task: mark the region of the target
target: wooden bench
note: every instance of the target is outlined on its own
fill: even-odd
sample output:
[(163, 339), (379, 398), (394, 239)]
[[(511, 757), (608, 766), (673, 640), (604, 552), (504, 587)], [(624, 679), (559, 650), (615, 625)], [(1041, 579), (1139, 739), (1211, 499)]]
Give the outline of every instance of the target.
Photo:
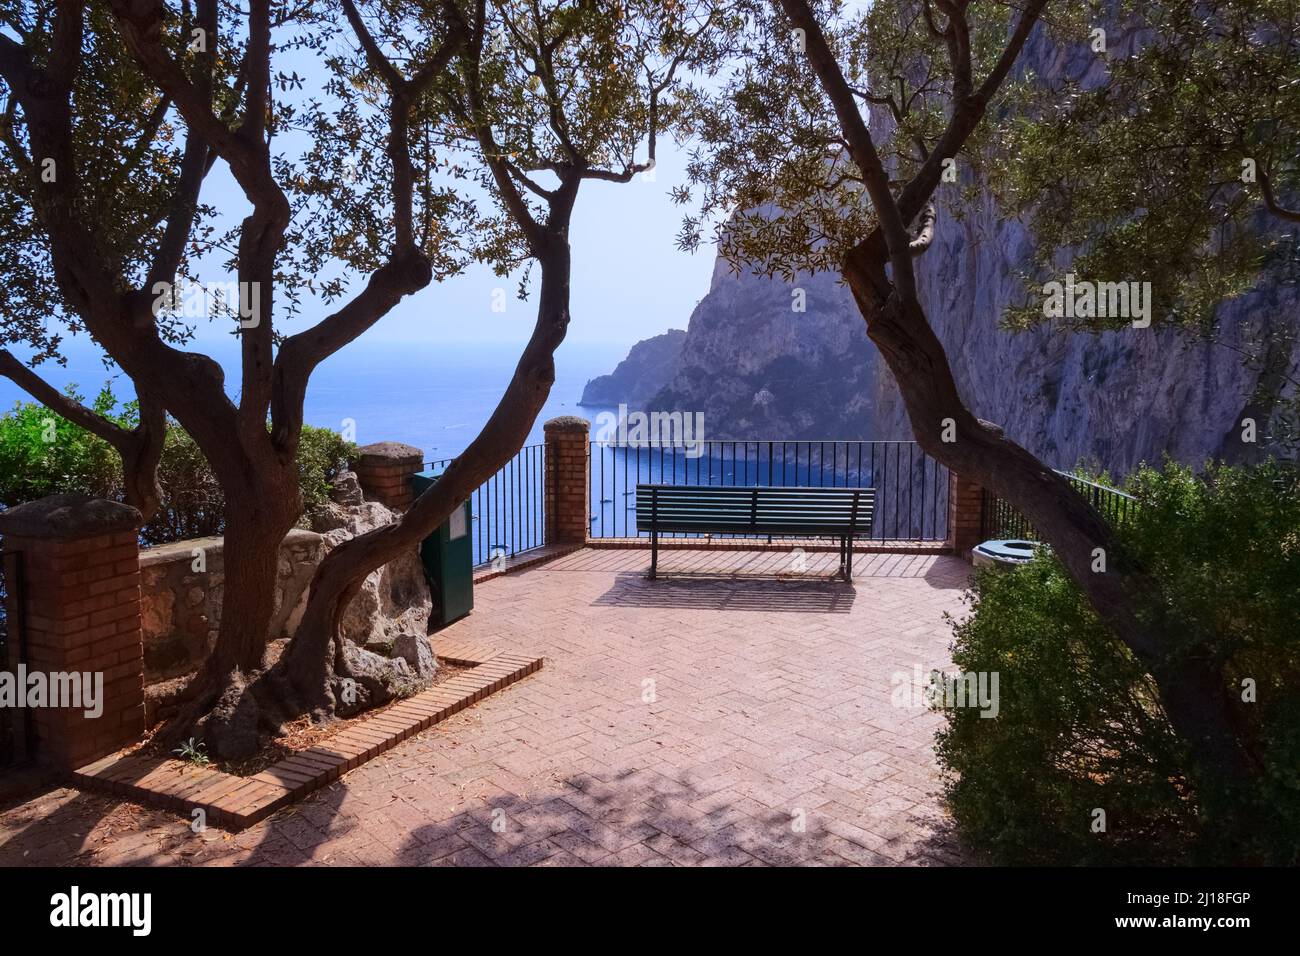
[(657, 577), (658, 535), (667, 533), (730, 534), (760, 537), (783, 536), (813, 537), (828, 536), (840, 538), (840, 573), (851, 582), (853, 538), (871, 535), (875, 488), (818, 488), (739, 486), (728, 487), (637, 484), (636, 491), (637, 531), (651, 534), (652, 556), (649, 578)]

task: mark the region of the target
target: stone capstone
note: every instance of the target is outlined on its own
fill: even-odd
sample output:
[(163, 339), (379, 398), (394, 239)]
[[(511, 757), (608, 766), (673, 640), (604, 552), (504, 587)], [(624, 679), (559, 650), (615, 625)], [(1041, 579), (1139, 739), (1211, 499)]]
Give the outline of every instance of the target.
[(380, 466), (422, 461), (423, 453), (420, 448), (395, 441), (385, 441), (362, 446), (357, 449), (357, 463), (368, 466)]
[(544, 423), (544, 432), (578, 432), (587, 433), (590, 428), (590, 421), (580, 416), (564, 415), (550, 419)]
[(73, 540), (138, 530), (142, 521), (140, 512), (130, 505), (77, 493), (62, 493), (25, 503), (0, 512), (0, 535), (55, 540)]

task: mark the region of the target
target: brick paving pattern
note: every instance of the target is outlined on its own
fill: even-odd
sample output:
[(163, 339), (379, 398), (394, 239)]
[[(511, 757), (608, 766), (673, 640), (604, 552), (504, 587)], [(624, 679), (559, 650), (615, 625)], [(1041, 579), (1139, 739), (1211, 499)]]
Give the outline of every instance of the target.
[(939, 802), (940, 785), (931, 746), (941, 715), (893, 705), (896, 677), (946, 666), (950, 631), (943, 614), (959, 613), (969, 565), (948, 556), (887, 554), (858, 556), (854, 586), (816, 579), (833, 571), (834, 554), (807, 554), (801, 575), (757, 577), (791, 571), (792, 556), (773, 552), (668, 551), (660, 555), (665, 579), (646, 582), (647, 551), (585, 549), (479, 586), (474, 613), (434, 640), (483, 644), (546, 658), (545, 668), (407, 741), (304, 800), (235, 835), (213, 827), (196, 835), (179, 816), (69, 789), (51, 789), (0, 812), (0, 864), (414, 865), (930, 865), (972, 862), (952, 836)]

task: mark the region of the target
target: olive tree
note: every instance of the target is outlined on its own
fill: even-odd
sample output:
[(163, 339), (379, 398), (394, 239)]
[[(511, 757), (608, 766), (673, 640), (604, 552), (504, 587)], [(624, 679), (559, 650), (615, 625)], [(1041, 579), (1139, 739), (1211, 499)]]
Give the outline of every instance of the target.
[[(280, 542), (301, 515), (296, 455), (308, 382), (315, 367), (369, 329), (403, 299), (457, 268), (449, 224), (465, 211), (451, 188), (433, 182), (435, 159), (408, 136), (415, 103), (435, 82), (467, 39), (450, 4), (431, 7), (423, 58), (372, 98), (365, 111), (331, 111), (329, 90), (303, 97), (302, 78), (283, 65), (291, 58), (322, 55), (347, 36), (335, 9), (309, 2), (294, 6), (251, 0), (246, 9), (210, 1), (117, 0), (108, 4), (53, 0), (0, 8), (0, 70), (4, 100), (3, 142), (12, 160), (3, 173), (4, 340), (35, 346), (37, 356), (57, 355), (59, 337), (50, 326), (88, 335), (130, 379), (144, 407), (138, 464), (129, 469), (146, 485), (164, 408), (191, 435), (212, 467), (226, 499), (224, 608), (215, 647), (189, 688), (189, 704), (176, 725), (182, 733), (197, 723), (213, 754), (237, 756), (256, 744), (246, 730), (259, 720), (274, 727), (283, 716), (275, 696), (251, 693), (247, 682), (262, 666), (272, 616)], [(223, 301), (239, 346), (239, 382), (233, 397), (218, 362), (187, 347), (194, 329), (174, 293), (222, 253), (238, 285)], [(241, 221), (202, 202), (203, 183), (220, 163), (249, 207)], [(322, 319), (289, 335), (287, 322), (304, 308), (310, 291), (328, 310)], [(338, 157), (348, 148), (367, 175), (340, 179)], [(34, 380), (35, 370), (5, 370), (45, 401), (52, 396)], [(366, 163), (380, 121), (386, 128), (379, 161)], [(53, 401), (54, 409), (95, 428), (81, 411)]]
[[(593, 181), (628, 183), (654, 168), (657, 138), (674, 124), (674, 94), (683, 72), (711, 64), (713, 27), (721, 19), (709, 3), (661, 3), (644, 0), (607, 5), (569, 0), (476, 0), (453, 20), (468, 38), (459, 53), (455, 71), (438, 86), (426, 108), (437, 112), (446, 147), (466, 156), (500, 212), (483, 230), (476, 251), (505, 273), (520, 265), (537, 266), (536, 319), (513, 376), (481, 432), (398, 522), (355, 537), (329, 553), (313, 581), (302, 623), (286, 658), (287, 675), (300, 699), (318, 716), (328, 716), (341, 705), (348, 675), (346, 645), (338, 630), (342, 614), (368, 572), (414, 547), (522, 446), (555, 381), (554, 355), (569, 325), (572, 266), (569, 224), (583, 184)], [(393, 73), (381, 47), (429, 26), (416, 7), (384, 19), (366, 45), (370, 70), (381, 77)]]
[[(692, 127), (703, 143), (691, 167), (702, 201), (700, 214), (688, 216), (681, 242), (688, 247), (698, 243), (705, 224), (717, 220), (723, 254), (768, 274), (789, 276), (802, 271), (833, 270), (843, 277), (862, 315), (867, 333), (894, 376), (917, 441), (930, 456), (1013, 503), (1029, 518), (1102, 619), (1152, 675), (1170, 723), (1192, 753), (1192, 778), (1208, 812), (1223, 820), (1234, 812), (1233, 784), (1256, 772), (1254, 763), (1234, 732), (1233, 696), (1211, 654), (1180, 641), (1179, 623), (1167, 619), (1156, 582), (1119, 548), (1112, 528), (1063, 477), (968, 408), (918, 294), (917, 274), (925, 269), (943, 208), (962, 206), (961, 170), (978, 166), (990, 114), (1015, 108), (1005, 89), (1030, 34), (1041, 28), (1047, 0), (1008, 4), (970, 0), (879, 0), (863, 11), (816, 0), (747, 4), (748, 27), (735, 36), (736, 64), (720, 86), (698, 89)], [(1052, 26), (1086, 44), (1086, 5), (1051, 3)]]

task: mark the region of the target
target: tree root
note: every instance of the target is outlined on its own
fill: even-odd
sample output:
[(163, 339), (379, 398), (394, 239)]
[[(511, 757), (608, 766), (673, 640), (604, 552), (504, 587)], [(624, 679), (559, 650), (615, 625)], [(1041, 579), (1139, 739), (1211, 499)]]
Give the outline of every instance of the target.
[(247, 674), (237, 669), (219, 675), (207, 667), (199, 672), (180, 695), (181, 711), (164, 723), (153, 740), (170, 751), (190, 738), (203, 742), (206, 755), (213, 759), (244, 760), (258, 752), (266, 739), (285, 736), (287, 723), (306, 715), (318, 724), (355, 715), (417, 692), (428, 683), (429, 675), (421, 678), (405, 659), (384, 657), (337, 637), (335, 653), (326, 662), (324, 680), (300, 680), (285, 659), (267, 669)]

